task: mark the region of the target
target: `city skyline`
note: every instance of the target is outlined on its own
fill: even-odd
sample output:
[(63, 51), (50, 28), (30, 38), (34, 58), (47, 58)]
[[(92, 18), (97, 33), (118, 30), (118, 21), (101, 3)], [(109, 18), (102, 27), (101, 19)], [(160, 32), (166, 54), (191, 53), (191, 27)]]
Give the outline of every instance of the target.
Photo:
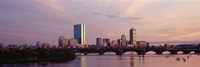
[(88, 44), (95, 44), (96, 37), (106, 38), (110, 38), (110, 40), (115, 40), (120, 38), (122, 33), (129, 39), (128, 29), (133, 27), (137, 29), (137, 40), (139, 41), (144, 40), (150, 42), (172, 42), (170, 41), (177, 42), (190, 42), (192, 43), (200, 41), (200, 23), (199, 25), (200, 14), (199, 3), (200, 1), (194, 0), (186, 1), (188, 0), (171, 0), (167, 1), (149, 0), (150, 1), (145, 0), (137, 1), (126, 0), (124, 1), (114, 0), (106, 1), (108, 0), (98, 1), (88, 1), (58, 0), (60, 1), (54, 0), (23, 0), (17, 1), (5, 0), (1, 0), (0, 8), (1, 12), (0, 23), (0, 42), (5, 45), (12, 44), (22, 44), (26, 43), (28, 44), (35, 45), (37, 41), (49, 43), (57, 45), (57, 40), (59, 36), (63, 36), (67, 38), (73, 38), (73, 24), (85, 24), (87, 30), (86, 34), (86, 39)]

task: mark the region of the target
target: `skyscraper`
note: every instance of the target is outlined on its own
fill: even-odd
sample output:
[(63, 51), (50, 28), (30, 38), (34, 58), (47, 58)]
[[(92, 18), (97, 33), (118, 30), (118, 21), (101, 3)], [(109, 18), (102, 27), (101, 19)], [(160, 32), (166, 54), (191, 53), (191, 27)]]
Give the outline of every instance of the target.
[(103, 45), (103, 39), (101, 38), (96, 38), (96, 44), (98, 47), (102, 47)]
[(110, 39), (108, 38), (104, 38), (103, 41), (103, 45), (104, 45), (108, 46), (110, 43)]
[(136, 45), (136, 29), (132, 28), (130, 30), (130, 44), (134, 45), (135, 47)]
[(78, 40), (78, 43), (84, 45), (86, 44), (85, 37), (85, 25), (83, 24), (78, 24), (74, 25), (74, 38)]

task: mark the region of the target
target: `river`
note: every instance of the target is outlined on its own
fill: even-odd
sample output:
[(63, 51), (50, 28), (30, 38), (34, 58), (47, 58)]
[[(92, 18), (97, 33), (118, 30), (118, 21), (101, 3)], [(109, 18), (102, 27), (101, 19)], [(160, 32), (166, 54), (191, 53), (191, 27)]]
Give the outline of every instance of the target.
[[(39, 63), (27, 64), (4, 64), (3, 67), (199, 67), (200, 65), (200, 56), (193, 54), (189, 54), (185, 55), (181, 54), (175, 55), (167, 55), (169, 54), (161, 55), (155, 55), (151, 54), (143, 55), (139, 55), (129, 52), (131, 53), (127, 53), (121, 56), (118, 56), (113, 53), (107, 53), (103, 55), (93, 54), (89, 54), (86, 56), (82, 55), (78, 55), (76, 59), (69, 62), (59, 63), (43, 63), (37, 64)], [(177, 57), (180, 57), (181, 59), (180, 60), (176, 60)], [(187, 60), (185, 61), (183, 61), (182, 58), (183, 58)]]

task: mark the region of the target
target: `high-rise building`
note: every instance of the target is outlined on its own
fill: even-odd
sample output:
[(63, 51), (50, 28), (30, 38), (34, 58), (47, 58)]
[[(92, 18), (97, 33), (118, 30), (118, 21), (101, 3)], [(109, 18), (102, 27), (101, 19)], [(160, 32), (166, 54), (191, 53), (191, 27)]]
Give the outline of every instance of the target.
[[(63, 46), (63, 40), (65, 40), (65, 37), (61, 36), (60, 36), (58, 40), (58, 44), (59, 42), (58, 46), (61, 47)], [(39, 43), (38, 42), (38, 44), (39, 44)]]
[(103, 45), (109, 46), (107, 45), (110, 44), (110, 39), (108, 38), (104, 38), (103, 41)]
[(83, 24), (78, 24), (74, 25), (74, 38), (77, 39), (79, 44), (85, 45), (86, 43), (85, 30), (85, 25)]
[(59, 38), (59, 47), (66, 47), (68, 44), (68, 39), (64, 39), (66, 38), (62, 36), (60, 37)]
[(96, 38), (96, 45), (99, 47), (103, 46), (103, 39), (101, 38)]
[(136, 29), (132, 28), (130, 30), (130, 44), (134, 45), (132, 46), (137, 46), (136, 43)]

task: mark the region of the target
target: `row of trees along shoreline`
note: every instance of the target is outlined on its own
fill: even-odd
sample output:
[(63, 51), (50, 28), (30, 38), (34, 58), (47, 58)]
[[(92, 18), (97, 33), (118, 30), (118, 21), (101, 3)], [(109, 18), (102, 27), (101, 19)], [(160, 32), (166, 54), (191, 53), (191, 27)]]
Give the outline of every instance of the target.
[(45, 48), (37, 48), (35, 49), (21, 49), (23, 50), (19, 49), (0, 49), (0, 63), (3, 64), (18, 63), (29, 63), (44, 62), (63, 62), (72, 60), (76, 58), (75, 52), (73, 50), (65, 48), (47, 48), (49, 49)]

